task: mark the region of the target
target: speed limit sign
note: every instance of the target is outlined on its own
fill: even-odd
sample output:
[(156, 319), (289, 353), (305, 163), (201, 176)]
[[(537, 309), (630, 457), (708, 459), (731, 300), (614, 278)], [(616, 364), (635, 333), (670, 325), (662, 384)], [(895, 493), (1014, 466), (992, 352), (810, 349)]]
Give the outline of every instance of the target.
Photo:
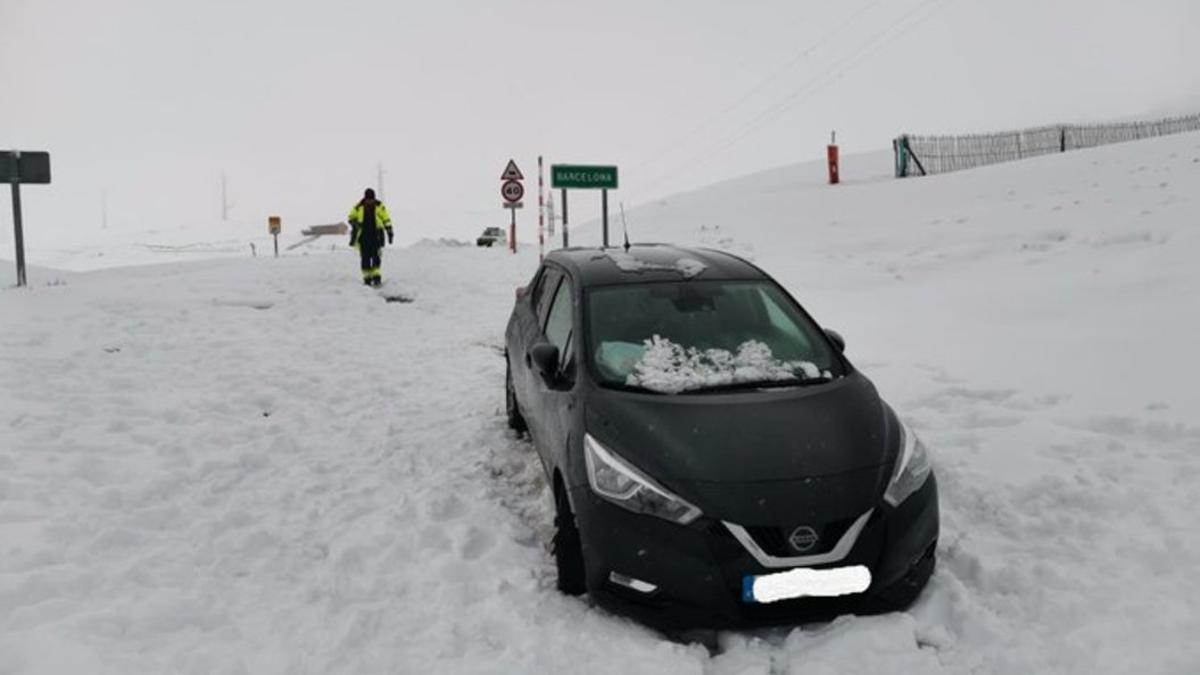
[(507, 203), (512, 204), (520, 202), (524, 195), (524, 189), (522, 184), (516, 180), (508, 180), (502, 183), (501, 192), (502, 196)]

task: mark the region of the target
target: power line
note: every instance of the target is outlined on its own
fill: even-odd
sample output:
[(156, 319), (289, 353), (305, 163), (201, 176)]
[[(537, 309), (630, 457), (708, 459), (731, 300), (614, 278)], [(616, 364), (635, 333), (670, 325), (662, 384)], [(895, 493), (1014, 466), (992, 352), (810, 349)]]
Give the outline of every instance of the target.
[[(844, 65), (830, 73), (815, 76), (775, 104), (752, 118), (730, 137), (708, 150), (696, 154), (644, 184), (637, 194), (643, 194), (669, 178), (702, 165), (759, 129), (769, 120), (792, 107), (800, 97), (809, 94), (804, 100), (821, 91), (863, 62), (866, 58), (904, 33), (935, 14), (937, 10), (953, 0), (926, 0), (908, 11), (896, 22), (876, 33), (854, 51)], [(917, 16), (923, 9), (931, 8), (925, 14)]]
[(657, 161), (663, 156), (670, 153), (718, 120), (739, 107), (802, 60), (807, 58), (809, 54), (834, 38), (868, 11), (877, 5), (883, 0), (868, 0), (836, 27), (822, 35), (819, 39), (803, 49), (766, 77), (760, 80), (730, 105), (711, 115), (687, 132), (654, 153), (652, 157), (637, 162), (634, 166), (643, 166)]

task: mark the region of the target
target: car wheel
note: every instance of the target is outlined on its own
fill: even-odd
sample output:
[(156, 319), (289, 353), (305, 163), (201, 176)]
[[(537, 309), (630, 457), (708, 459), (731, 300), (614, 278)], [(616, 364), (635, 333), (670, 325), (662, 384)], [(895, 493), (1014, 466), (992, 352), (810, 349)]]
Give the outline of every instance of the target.
[(506, 413), (507, 423), (510, 428), (519, 433), (523, 433), (527, 431), (527, 424), (520, 412), (518, 406), (511, 374), (511, 367), (508, 363), (506, 357), (506, 382), (505, 389)]
[(566, 595), (577, 596), (586, 593), (586, 584), (585, 569), (580, 537), (575, 518), (564, 490), (556, 486), (555, 495), (556, 506), (555, 529), (553, 548), (557, 572), (557, 589)]

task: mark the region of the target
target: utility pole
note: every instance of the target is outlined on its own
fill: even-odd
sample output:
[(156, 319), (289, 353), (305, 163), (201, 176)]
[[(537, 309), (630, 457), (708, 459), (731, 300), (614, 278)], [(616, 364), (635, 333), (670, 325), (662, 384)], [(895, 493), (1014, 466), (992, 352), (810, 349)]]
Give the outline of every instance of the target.
[(227, 187), (226, 173), (222, 170), (221, 177), (221, 195), (222, 207), (221, 211), (222, 215), (222, 222), (228, 222), (228, 210)]
[(382, 162), (377, 163), (377, 184), (376, 188), (378, 200), (382, 202), (384, 199), (384, 171)]

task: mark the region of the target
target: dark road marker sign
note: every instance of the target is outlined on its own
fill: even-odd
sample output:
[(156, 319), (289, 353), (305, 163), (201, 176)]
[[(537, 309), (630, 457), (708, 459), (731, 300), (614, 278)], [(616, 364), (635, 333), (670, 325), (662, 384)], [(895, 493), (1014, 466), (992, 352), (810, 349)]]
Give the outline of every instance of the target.
[(50, 160), (49, 152), (0, 151), (0, 183), (47, 184), (51, 183)]
[(48, 184), (51, 180), (49, 152), (38, 152), (10, 151), (0, 151), (0, 183), (10, 183), (12, 187), (12, 199), (14, 218), (14, 230), (18, 287), (26, 285), (26, 269), (23, 242), (23, 231), (20, 189), (20, 184)]

